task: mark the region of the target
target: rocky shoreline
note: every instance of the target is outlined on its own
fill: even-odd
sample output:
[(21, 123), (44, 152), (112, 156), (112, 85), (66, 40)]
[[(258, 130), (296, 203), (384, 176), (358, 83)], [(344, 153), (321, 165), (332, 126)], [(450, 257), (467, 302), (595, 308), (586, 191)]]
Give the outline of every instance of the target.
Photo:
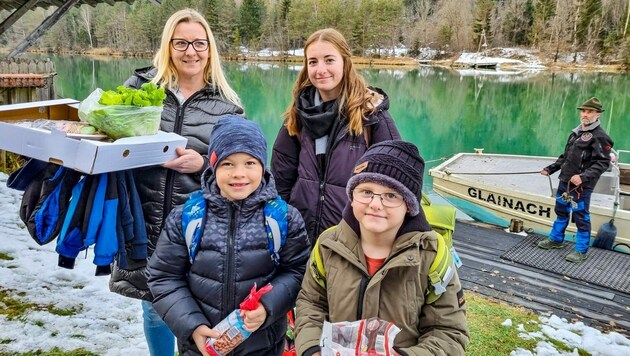
[[(415, 67), (422, 65), (455, 68), (477, 68), (476, 63), (495, 63), (497, 68), (505, 70), (518, 70), (525, 69), (534, 70), (572, 72), (609, 72), (618, 73), (627, 72), (630, 68), (622, 63), (611, 63), (603, 64), (584, 59), (580, 53), (565, 53), (552, 58), (536, 50), (513, 48), (493, 48), (480, 53), (466, 52), (459, 52), (445, 59), (445, 54), (430, 50), (423, 52), (422, 59), (403, 56), (389, 57), (352, 57), (353, 62), (360, 67), (368, 66), (385, 67)], [(107, 48), (97, 48), (86, 50), (58, 50), (48, 49), (42, 50), (32, 49), (27, 52), (35, 54), (76, 55), (92, 57), (100, 59), (127, 58), (142, 58), (151, 59), (155, 53), (144, 51), (139, 52), (125, 51), (117, 51)], [(274, 63), (287, 63), (302, 64), (303, 56), (291, 55), (270, 55), (262, 52), (255, 52), (223, 55), (223, 59), (228, 61)]]

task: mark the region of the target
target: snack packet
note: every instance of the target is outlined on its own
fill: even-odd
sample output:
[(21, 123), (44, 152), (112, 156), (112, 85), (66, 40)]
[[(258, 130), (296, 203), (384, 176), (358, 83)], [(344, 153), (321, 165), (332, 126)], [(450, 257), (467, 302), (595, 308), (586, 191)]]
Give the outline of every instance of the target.
[(322, 356), (392, 356), (399, 354), (393, 350), (393, 342), (400, 329), (392, 323), (376, 318), (371, 318), (350, 322), (342, 322), (334, 323), (324, 322), (320, 344)]
[(223, 320), (216, 325), (213, 329), (221, 333), (220, 338), (208, 338), (206, 342), (206, 351), (212, 356), (223, 356), (230, 352), (251, 335), (251, 332), (244, 329), (244, 322), (240, 314), (240, 310), (255, 310), (261, 297), (272, 289), (272, 286), (269, 284), (256, 291), (256, 285), (255, 283), (249, 294), (244, 301), (239, 304), (240, 308), (233, 311)]

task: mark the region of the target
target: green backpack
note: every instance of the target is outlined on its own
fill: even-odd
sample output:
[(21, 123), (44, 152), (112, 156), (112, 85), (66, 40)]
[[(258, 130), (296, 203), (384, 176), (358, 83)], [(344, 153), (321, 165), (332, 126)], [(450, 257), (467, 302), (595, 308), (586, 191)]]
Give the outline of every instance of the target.
[[(447, 287), (455, 273), (455, 269), (460, 267), (462, 263), (452, 243), (452, 237), (455, 227), (456, 215), (456, 211), (454, 207), (447, 205), (432, 205), (428, 198), (422, 195), (422, 208), (428, 221), (438, 237), (437, 243), (438, 251), (429, 271), (430, 288), (426, 296), (426, 303), (430, 304), (436, 301), (445, 292)], [(319, 240), (317, 240), (311, 252), (310, 263), (309, 267), (311, 274), (316, 281), (322, 288), (326, 288), (326, 273), (319, 249)], [(336, 228), (336, 226), (334, 226), (325, 231)]]

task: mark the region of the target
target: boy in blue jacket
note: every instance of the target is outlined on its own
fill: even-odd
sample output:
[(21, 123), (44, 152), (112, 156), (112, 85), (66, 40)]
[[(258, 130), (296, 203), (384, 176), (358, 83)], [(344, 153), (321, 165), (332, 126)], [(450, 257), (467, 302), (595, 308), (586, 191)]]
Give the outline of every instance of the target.
[(287, 312), (293, 308), (305, 270), (310, 248), (302, 217), (294, 207), (288, 205), (286, 241), (278, 252), (279, 260), (274, 260), (269, 248), (269, 241), (265, 224), (264, 205), (278, 196), (272, 174), (266, 170), (267, 148), (265, 139), (258, 125), (239, 116), (228, 115), (218, 121), (211, 135), (208, 155), (210, 167), (202, 176), (202, 185), (206, 208), (202, 234), (192, 262), (182, 223), (183, 206), (176, 207), (170, 214), (148, 265), (149, 287), (154, 297), (153, 306), (176, 336), (180, 355), (208, 355), (204, 349), (207, 338), (218, 338), (220, 334), (212, 329), (245, 299), (255, 282), (259, 288), (270, 283), (274, 288), (262, 297), (256, 309), (242, 313), (246, 330), (254, 333), (230, 354), (235, 355), (281, 355), (283, 351)]

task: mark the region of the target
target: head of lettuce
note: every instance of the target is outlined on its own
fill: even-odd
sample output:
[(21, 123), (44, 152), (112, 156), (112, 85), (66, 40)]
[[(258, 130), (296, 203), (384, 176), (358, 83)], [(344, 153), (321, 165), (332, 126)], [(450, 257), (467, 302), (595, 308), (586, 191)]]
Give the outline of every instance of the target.
[(119, 86), (116, 91), (97, 89), (88, 96), (79, 106), (79, 116), (81, 120), (89, 123), (113, 139), (126, 137), (156, 134), (159, 129), (163, 107), (163, 100), (167, 97), (163, 89), (152, 83), (144, 83), (140, 89), (135, 89)]

